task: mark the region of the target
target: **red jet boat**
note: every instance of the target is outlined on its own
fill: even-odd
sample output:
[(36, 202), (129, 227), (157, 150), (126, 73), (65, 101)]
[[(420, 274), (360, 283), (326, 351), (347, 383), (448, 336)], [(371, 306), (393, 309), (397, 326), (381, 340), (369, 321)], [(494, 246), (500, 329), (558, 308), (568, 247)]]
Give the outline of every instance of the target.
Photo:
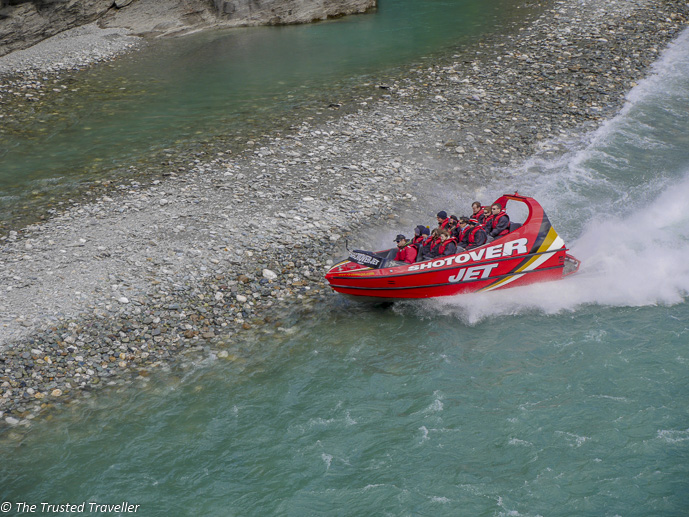
[(560, 279), (575, 273), (579, 268), (580, 262), (569, 254), (564, 242), (552, 226), (542, 207), (535, 199), (516, 194), (501, 197), (504, 206), (509, 201), (524, 203), (529, 212), (523, 225), (513, 224), (509, 233), (479, 247), (453, 255), (440, 257), (412, 264), (390, 260), (396, 253), (396, 249), (373, 252), (357, 250), (351, 251), (349, 257), (332, 266), (324, 276), (335, 291), (361, 300), (386, 301), (444, 296), (489, 291)]

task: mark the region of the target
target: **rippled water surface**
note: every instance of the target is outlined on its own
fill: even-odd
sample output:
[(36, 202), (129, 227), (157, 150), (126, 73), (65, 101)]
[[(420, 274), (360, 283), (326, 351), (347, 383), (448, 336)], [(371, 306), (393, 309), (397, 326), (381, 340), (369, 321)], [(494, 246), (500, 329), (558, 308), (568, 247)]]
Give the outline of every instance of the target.
[[(595, 133), (571, 138), (569, 154), (556, 158), (535, 156), (518, 171), (524, 188), (541, 201), (583, 265), (580, 273), (563, 281), (504, 291), (374, 309), (349, 304), (336, 297), (290, 328), (246, 343), (228, 342), (229, 358), (207, 361), (190, 370), (157, 377), (135, 388), (104, 394), (39, 424), (24, 438), (16, 431), (0, 436), (0, 501), (135, 503), (143, 515), (339, 515), (680, 516), (689, 513), (689, 277), (689, 215), (689, 153), (685, 135), (689, 134), (689, 32), (685, 32), (655, 67), (655, 75), (631, 92), (626, 110)], [(480, 193), (487, 198), (508, 188), (493, 184), (488, 191), (457, 194), (464, 207)]]

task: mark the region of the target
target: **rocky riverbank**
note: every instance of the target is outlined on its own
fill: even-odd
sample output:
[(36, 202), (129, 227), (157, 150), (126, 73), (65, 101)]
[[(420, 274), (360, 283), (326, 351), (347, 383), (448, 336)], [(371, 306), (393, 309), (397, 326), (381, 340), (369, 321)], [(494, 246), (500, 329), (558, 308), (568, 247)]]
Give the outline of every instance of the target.
[[(629, 89), (646, 74), (666, 44), (685, 27), (689, 9), (684, 2), (651, 0), (598, 2), (589, 0), (557, 2), (520, 31), (487, 39), (436, 66), (412, 69), (399, 80), (370, 87), (378, 94), (359, 100), (359, 111), (315, 126), (304, 121), (285, 132), (246, 142), (241, 155), (222, 150), (201, 154), (150, 185), (133, 181), (111, 186), (108, 196), (73, 207), (48, 222), (11, 233), (0, 244), (0, 286), (0, 418), (9, 425), (27, 425), (40, 411), (94, 389), (131, 381), (184, 357), (196, 358), (211, 354), (233, 360), (236, 336), (272, 327), (288, 333), (294, 313), (318, 307), (335, 299), (323, 282), (323, 271), (332, 258), (342, 254), (344, 237), (358, 233), (357, 245), (376, 244), (412, 227), (418, 219), (430, 222), (438, 207), (422, 195), (434, 182), (461, 187), (473, 198), (494, 175), (530, 156), (541, 142), (570, 132), (591, 129), (620, 110)], [(464, 205), (441, 207), (462, 211)]]
[(75, 71), (102, 61), (112, 59), (124, 53), (135, 49), (144, 42), (142, 38), (135, 36), (127, 29), (117, 28), (101, 29), (95, 22), (65, 31), (28, 48), (16, 51), (0, 57), (0, 75), (3, 87), (0, 96), (14, 85), (20, 89), (33, 84), (35, 90), (42, 91), (42, 76), (65, 71)]

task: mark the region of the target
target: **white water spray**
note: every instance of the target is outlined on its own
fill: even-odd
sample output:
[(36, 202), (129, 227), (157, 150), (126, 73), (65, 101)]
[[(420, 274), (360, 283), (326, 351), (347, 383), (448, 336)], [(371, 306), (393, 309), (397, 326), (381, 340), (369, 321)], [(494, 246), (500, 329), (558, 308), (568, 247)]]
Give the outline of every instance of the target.
[[(570, 253), (582, 261), (580, 272), (561, 281), (491, 292), (437, 299), (422, 305), (426, 311), (455, 315), (471, 325), (488, 317), (535, 312), (549, 314), (571, 311), (585, 305), (636, 307), (682, 303), (689, 294), (689, 153), (684, 136), (689, 132), (689, 118), (685, 113), (689, 100), (689, 29), (669, 48), (654, 67), (654, 74), (629, 93), (627, 104), (620, 114), (592, 133), (571, 144), (571, 152), (554, 158), (535, 156), (511, 177), (522, 180), (524, 194), (533, 196), (543, 204), (554, 226), (563, 236), (571, 249)], [(506, 189), (498, 184), (495, 192)]]
[(645, 206), (624, 217), (591, 222), (583, 234), (571, 247), (571, 254), (582, 261), (580, 272), (564, 280), (492, 292), (437, 299), (425, 305), (426, 310), (455, 315), (470, 324), (475, 324), (487, 317), (520, 314), (530, 312), (553, 314), (575, 310), (581, 306), (594, 304), (603, 306), (630, 307), (677, 304), (683, 302), (689, 293), (689, 214), (686, 201), (689, 197), (689, 169), (685, 178), (680, 184), (665, 191), (649, 206)]

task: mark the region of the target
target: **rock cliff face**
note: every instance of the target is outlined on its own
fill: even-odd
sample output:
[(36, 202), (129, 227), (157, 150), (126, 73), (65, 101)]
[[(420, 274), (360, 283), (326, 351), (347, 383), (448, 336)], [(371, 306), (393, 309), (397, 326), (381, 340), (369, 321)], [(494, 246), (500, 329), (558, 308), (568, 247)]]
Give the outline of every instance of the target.
[(336, 16), (363, 12), (375, 6), (377, 0), (0, 0), (0, 56), (15, 50), (25, 48), (65, 30), (97, 20), (104, 27), (118, 27), (130, 29), (136, 34), (169, 34), (201, 27), (304, 23)]
[(284, 24), (303, 23), (345, 14), (361, 13), (375, 6), (375, 0), (214, 0), (218, 12), (225, 20), (236, 21), (246, 24)]
[(94, 21), (103, 15), (113, 4), (113, 0), (0, 0), (0, 55), (19, 49), (27, 47), (65, 30)]

